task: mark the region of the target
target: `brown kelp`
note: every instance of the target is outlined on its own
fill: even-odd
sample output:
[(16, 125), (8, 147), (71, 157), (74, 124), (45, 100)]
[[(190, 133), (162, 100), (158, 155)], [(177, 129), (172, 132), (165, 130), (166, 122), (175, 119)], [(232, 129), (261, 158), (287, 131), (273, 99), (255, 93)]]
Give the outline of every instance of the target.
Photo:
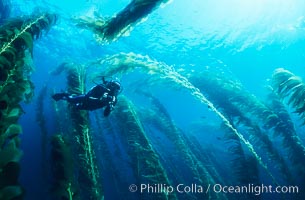
[[(130, 184), (128, 177), (128, 173), (124, 170), (122, 166), (123, 162), (121, 163), (116, 163), (117, 160), (122, 161), (124, 160), (118, 144), (119, 140), (118, 136), (115, 133), (111, 125), (111, 121), (104, 117), (103, 112), (94, 112), (94, 123), (96, 123), (96, 131), (97, 135), (93, 135), (94, 139), (99, 141), (98, 144), (97, 151), (101, 156), (97, 156), (97, 159), (101, 166), (103, 176), (103, 180), (107, 182), (103, 186), (106, 191), (114, 191), (114, 193), (111, 193), (111, 198), (118, 199), (123, 199), (121, 198), (129, 199), (129, 195), (133, 194), (126, 190), (122, 190), (121, 186)], [(109, 198), (105, 192), (105, 199)]]
[[(62, 109), (63, 110), (67, 109), (65, 102), (61, 102), (61, 103), (54, 101), (52, 101), (52, 107), (54, 110), (54, 118), (55, 116), (54, 127), (56, 128), (55, 132), (60, 133), (65, 133), (69, 132), (69, 128), (66, 124), (66, 121), (67, 123), (69, 117), (68, 114), (69, 113), (62, 113)], [(52, 94), (56, 93), (53, 91), (55, 90), (51, 91), (51, 95)]]
[(56, 21), (56, 15), (46, 13), (36, 16), (36, 15), (20, 18), (10, 19), (0, 27), (0, 111), (0, 146), (1, 162), (0, 167), (1, 175), (0, 179), (1, 183), (0, 188), (0, 195), (1, 199), (6, 199), (21, 198), (23, 192), (18, 183), (19, 165), (19, 160), (22, 154), (19, 145), (20, 141), (18, 135), (22, 132), (20, 126), (16, 123), (23, 112), (19, 102), (24, 101), (29, 102), (33, 94), (33, 85), (30, 79), (30, 75), (32, 68), (31, 64), (28, 63), (31, 59), (33, 47), (33, 40), (39, 38), (44, 30), (48, 31)]
[(278, 94), (281, 99), (283, 99), (287, 100), (287, 104), (292, 106), (297, 114), (298, 114), (303, 121), (303, 126), (305, 123), (305, 100), (304, 102), (305, 96), (305, 84), (301, 78), (295, 75), (291, 72), (282, 68), (277, 68), (274, 72), (272, 76), (272, 87), (273, 87), (276, 94)]
[(38, 124), (40, 128), (41, 134), (41, 145), (42, 157), (41, 161), (43, 173), (43, 177), (47, 177), (47, 138), (48, 132), (46, 124), (46, 119), (44, 113), (44, 104), (48, 89), (46, 85), (41, 89), (41, 90), (38, 95), (37, 99), (36, 112), (36, 121)]
[(103, 41), (110, 42), (115, 40), (127, 32), (131, 30), (134, 25), (139, 21), (140, 21), (155, 9), (162, 4), (169, 2), (169, 0), (132, 0), (125, 8), (112, 18), (108, 20), (100, 19), (81, 19), (77, 20), (79, 26), (88, 28), (92, 30), (100, 41), (105, 42)]
[(192, 151), (199, 160), (203, 163), (205, 163), (205, 166), (207, 170), (211, 175), (217, 184), (218, 183), (226, 185), (228, 185), (232, 184), (232, 180), (225, 180), (225, 178), (219, 173), (221, 172), (225, 172), (224, 168), (222, 167), (226, 167), (221, 164), (223, 162), (222, 160), (218, 160), (214, 154), (215, 152), (212, 145), (206, 148), (203, 148), (196, 137), (192, 135), (188, 135), (184, 134), (185, 141), (186, 141)]
[[(281, 135), (284, 137), (291, 138), (287, 134), (284, 129), (278, 129), (276, 125), (284, 126), (285, 122), (282, 121), (276, 113), (259, 100), (252, 94), (248, 92), (243, 88), (241, 83), (234, 78), (224, 76), (222, 72), (218, 71), (219, 72), (207, 72), (197, 73), (197, 75), (190, 78), (191, 81), (205, 93), (206, 93), (216, 106), (224, 112), (237, 126), (241, 126), (247, 130), (249, 140), (257, 146), (264, 149), (266, 156), (274, 162), (274, 167), (280, 170), (283, 177), (286, 177), (286, 180), (292, 180), (291, 173), (292, 169), (289, 168), (276, 146), (271, 139), (271, 135), (268, 134), (268, 130), (277, 135)], [(300, 152), (293, 147), (300, 145), (293, 142), (289, 145), (294, 149), (285, 147), (292, 154)], [(296, 159), (295, 164), (301, 163), (301, 157), (290, 155)]]
[(72, 155), (71, 148), (64, 136), (60, 134), (52, 135), (51, 146), (51, 158), (52, 186), (51, 191), (56, 199), (65, 199), (74, 200), (79, 199), (76, 188), (78, 187), (75, 181), (73, 167), (73, 160)]
[(281, 100), (292, 106), (295, 110), (294, 112), (298, 114), (301, 118), (304, 125), (304, 110), (305, 106), (304, 101), (305, 90), (305, 86), (301, 78), (296, 76), (292, 73), (282, 68), (280, 68), (275, 70), (272, 77), (272, 82), (273, 92), (271, 105), (274, 109), (281, 121), (281, 123), (274, 123), (274, 131), (278, 133), (283, 139), (283, 146), (290, 151), (288, 153), (290, 160), (298, 171), (298, 177), (301, 177), (302, 181), (305, 179), (305, 168), (304, 164), (305, 160), (305, 148), (294, 127), (291, 123), (292, 121), (289, 116), (289, 113), (285, 107), (280, 101)]
[(111, 76), (115, 74), (121, 74), (133, 71), (136, 69), (140, 71), (143, 71), (149, 75), (158, 75), (156, 76), (151, 76), (151, 78), (158, 78), (158, 83), (165, 81), (171, 82), (170, 86), (174, 86), (187, 89), (190, 93), (193, 96), (208, 107), (212, 111), (222, 120), (225, 126), (229, 128), (232, 132), (238, 136), (238, 137), (248, 149), (255, 157), (259, 163), (268, 174), (275, 183), (277, 182), (255, 150), (252, 144), (247, 140), (244, 137), (230, 122), (213, 104), (213, 103), (206, 98), (200, 91), (200, 90), (191, 83), (188, 79), (177, 72), (171, 67), (165, 64), (152, 59), (147, 56), (138, 55), (133, 53), (121, 53), (111, 56), (107, 57), (99, 61), (101, 64), (106, 65), (111, 67), (106, 68), (102, 73), (107, 76)]
[(243, 126), (244, 130), (246, 130), (248, 135), (249, 135), (249, 141), (256, 146), (261, 149), (265, 151), (265, 155), (266, 157), (274, 162), (273, 167), (278, 170), (281, 174), (282, 177), (285, 182), (293, 183), (293, 178), (291, 170), (288, 166), (283, 157), (280, 153), (276, 146), (269, 137), (267, 131), (262, 129), (258, 125), (253, 123), (250, 119), (246, 117), (241, 113), (240, 117), (238, 120), (239, 125)]
[[(147, 111), (145, 112), (146, 120), (149, 124), (154, 126), (158, 130), (167, 137), (173, 142), (176, 149), (181, 155), (181, 160), (187, 164), (188, 170), (191, 174), (194, 180), (202, 185), (206, 186), (210, 184), (215, 184), (215, 181), (204, 166), (207, 163), (201, 163), (195, 155), (187, 144), (183, 136), (183, 132), (175, 125), (166, 109), (157, 98), (150, 94), (142, 91), (138, 93), (140, 93), (144, 95), (150, 99), (151, 103), (151, 109), (155, 112), (152, 112), (149, 116)], [(220, 198), (220, 194), (204, 193), (206, 194), (202, 194), (201, 198), (205, 199), (216, 198)], [(226, 196), (221, 196), (221, 199), (226, 199)], [(212, 195), (219, 195), (217, 197)]]
[[(134, 175), (136, 178), (137, 184), (145, 183), (156, 184), (160, 183), (168, 185), (171, 185), (166, 173), (164, 169), (159, 160), (159, 156), (157, 155), (150, 142), (146, 135), (146, 133), (141, 122), (132, 102), (125, 97), (121, 95), (118, 100), (117, 107), (113, 112), (111, 117), (115, 117), (116, 126), (122, 138), (124, 139), (131, 162), (133, 169)], [(153, 194), (146, 193), (141, 195), (147, 199), (176, 199), (175, 194), (167, 194), (165, 190), (159, 193)]]
[[(262, 183), (259, 180), (259, 176), (258, 163), (256, 159), (253, 155), (247, 155), (242, 146), (242, 144), (238, 137), (234, 134), (232, 133), (230, 129), (229, 128), (226, 139), (229, 144), (228, 151), (230, 153), (230, 164), (232, 171), (233, 176), (234, 174), (234, 183), (240, 185), (246, 185), (251, 184), (258, 185)], [(256, 197), (251, 194), (245, 194), (247, 197), (247, 199), (257, 199), (257, 197)], [(250, 159), (252, 162), (249, 163)]]
[[(283, 139), (282, 143), (284, 148), (288, 149), (287, 153), (288, 155), (289, 160), (294, 164), (295, 164), (295, 168), (298, 172), (297, 175), (298, 179), (305, 180), (304, 165), (302, 165), (302, 162), (304, 162), (304, 154), (300, 153), (305, 150), (303, 150), (301, 142), (299, 137), (298, 136), (296, 131), (292, 120), (286, 108), (282, 102), (281, 101), (278, 95), (271, 91), (269, 95), (268, 96), (267, 104), (279, 118), (281, 121), (281, 123), (276, 124), (279, 125), (275, 127), (275, 132), (282, 132), (281, 137), (282, 135)], [(287, 172), (287, 176), (291, 174)], [(284, 158), (281, 159), (284, 160)]]
[[(72, 129), (71, 135), (75, 136), (76, 141), (74, 141), (75, 147), (77, 154), (76, 160), (79, 164), (78, 171), (78, 180), (81, 184), (80, 189), (81, 196), (86, 196), (86, 199), (103, 199), (103, 193), (96, 161), (93, 145), (92, 137), (90, 133), (90, 128), (88, 111), (80, 110), (72, 106), (69, 109), (70, 117), (72, 121)], [(68, 92), (72, 94), (81, 94), (85, 93), (85, 83), (86, 71), (84, 67), (79, 65), (72, 65), (66, 70), (67, 74), (67, 78)]]

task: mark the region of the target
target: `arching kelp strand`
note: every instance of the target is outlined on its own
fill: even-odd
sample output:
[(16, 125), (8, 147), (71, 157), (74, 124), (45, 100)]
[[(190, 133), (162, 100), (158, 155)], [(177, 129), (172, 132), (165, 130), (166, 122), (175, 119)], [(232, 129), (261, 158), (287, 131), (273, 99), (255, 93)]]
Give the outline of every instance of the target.
[(256, 159), (262, 168), (266, 171), (273, 181), (274, 183), (278, 185), (277, 181), (270, 172), (267, 167), (259, 156), (250, 142), (244, 138), (244, 136), (235, 129), (227, 118), (201, 93), (199, 89), (194, 86), (188, 79), (177, 72), (171, 67), (163, 63), (151, 59), (147, 56), (138, 55), (133, 53), (125, 54), (123, 53), (110, 56), (98, 62), (105, 64), (109, 67), (101, 73), (107, 76), (111, 76), (115, 74), (121, 74), (133, 71), (136, 69), (142, 71), (151, 75), (155, 74), (158, 75), (158, 82), (166, 81), (170, 81), (174, 86), (187, 89), (191, 94), (193, 96), (213, 111), (223, 122), (245, 145), (253, 155)]

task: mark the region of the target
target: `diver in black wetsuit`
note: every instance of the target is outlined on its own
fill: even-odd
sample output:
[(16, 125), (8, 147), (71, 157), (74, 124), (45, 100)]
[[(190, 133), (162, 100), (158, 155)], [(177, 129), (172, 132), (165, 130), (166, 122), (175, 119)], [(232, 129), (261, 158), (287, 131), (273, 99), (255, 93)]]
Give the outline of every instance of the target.
[(91, 88), (87, 94), (79, 95), (73, 95), (66, 93), (57, 93), (52, 96), (52, 97), (55, 101), (64, 100), (65, 100), (74, 105), (77, 109), (84, 110), (95, 110), (101, 108), (106, 107), (104, 111), (104, 116), (108, 117), (110, 113), (114, 108), (114, 107), (117, 102), (117, 96), (121, 90), (121, 86), (119, 81), (113, 80), (109, 81), (105, 81), (104, 76), (103, 79), (103, 84), (99, 84)]

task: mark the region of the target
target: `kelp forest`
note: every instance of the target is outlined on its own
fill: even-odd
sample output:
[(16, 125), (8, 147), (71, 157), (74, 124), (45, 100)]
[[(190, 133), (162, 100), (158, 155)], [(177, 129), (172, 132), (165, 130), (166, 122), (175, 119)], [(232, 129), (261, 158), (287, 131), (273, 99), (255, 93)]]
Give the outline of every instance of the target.
[[(37, 58), (33, 52), (36, 42), (48, 35), (62, 18), (58, 13), (36, 12), (31, 15), (11, 18), (7, 12), (6, 19), (1, 19), (0, 34), (0, 189), (0, 200), (27, 199), (26, 187), (19, 180), (23, 167), (20, 161), (27, 152), (21, 148), (21, 134), (39, 138), (41, 157), (37, 159), (41, 168), (44, 188), (46, 196), (37, 199), (77, 200), (82, 199), (94, 200), (109, 199), (200, 199), (204, 200), (217, 199), (297, 199), (301, 200), (305, 198), (305, 149), (304, 145), (305, 103), (305, 82), (301, 77), (305, 74), (297, 74), (284, 68), (275, 69), (264, 86), (256, 86), (265, 91), (265, 96), (258, 96), (250, 92), (236, 76), (227, 68), (219, 67), (190, 66), (184, 70), (179, 70), (173, 65), (154, 59), (151, 55), (132, 52), (117, 52), (106, 55), (102, 54), (96, 59), (79, 62), (71, 58), (63, 60), (49, 72), (49, 80), (64, 80), (64, 84), (59, 89), (45, 82), (38, 93), (33, 91), (37, 86), (31, 78), (37, 68), (45, 67), (32, 64)], [(106, 45), (132, 33), (132, 30), (153, 12), (161, 7), (172, 6), (168, 0), (133, 0), (114, 17), (73, 17), (68, 20), (81, 30), (85, 29), (95, 36), (97, 45)], [(70, 94), (79, 95), (87, 93), (93, 83), (101, 83), (101, 77), (117, 77), (122, 80), (123, 90), (118, 96), (118, 102), (109, 117), (104, 117), (102, 109), (92, 111), (80, 110), (65, 101), (52, 101), (48, 100), (55, 93), (63, 89)], [(174, 112), (157, 92), (160, 88), (172, 93), (187, 96), (190, 101), (186, 106), (190, 106), (195, 102), (201, 109), (198, 113), (209, 113), (186, 128), (181, 127), (172, 116)], [(20, 124), (18, 119), (28, 117), (22, 106), (33, 104), (35, 108), (35, 122), (40, 128), (38, 133), (29, 133), (22, 130), (31, 124)], [(205, 136), (221, 146), (204, 143)], [(229, 191), (222, 186), (231, 186), (233, 193)], [(281, 192), (275, 192), (275, 188), (282, 188)], [(182, 118), (186, 120), (189, 116), (185, 114)], [(207, 118), (215, 123), (208, 123)]]

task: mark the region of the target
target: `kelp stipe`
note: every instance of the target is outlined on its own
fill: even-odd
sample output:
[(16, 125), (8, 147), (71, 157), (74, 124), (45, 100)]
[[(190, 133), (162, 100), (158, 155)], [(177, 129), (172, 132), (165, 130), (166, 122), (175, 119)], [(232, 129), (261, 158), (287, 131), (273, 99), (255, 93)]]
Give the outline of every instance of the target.
[[(213, 178), (209, 173), (205, 167), (206, 163), (201, 163), (186, 143), (185, 139), (183, 136), (183, 132), (175, 125), (166, 109), (157, 98), (150, 94), (142, 91), (136, 91), (139, 93), (144, 95), (151, 100), (151, 107), (154, 112), (150, 116), (146, 110), (144, 117), (146, 117), (147, 123), (152, 124), (158, 130), (169, 138), (170, 141), (172, 141), (177, 150), (177, 152), (181, 154), (181, 161), (185, 162), (188, 168), (188, 171), (190, 171), (195, 182), (205, 186), (211, 184), (216, 184), (216, 182)], [(217, 198), (226, 199), (225, 195), (209, 193), (201, 194), (200, 198), (204, 199), (208, 199), (212, 198), (213, 199)]]
[(114, 74), (125, 73), (130, 72), (136, 69), (141, 70), (150, 75), (157, 74), (158, 76), (158, 81), (169, 81), (176, 86), (184, 88), (190, 91), (191, 95), (198, 99), (202, 103), (206, 105), (212, 111), (223, 121), (224, 125), (228, 127), (233, 133), (237, 135), (239, 139), (243, 142), (248, 149), (254, 156), (261, 166), (267, 173), (275, 184), (278, 185), (276, 180), (255, 150), (250, 142), (244, 138), (244, 136), (235, 129), (227, 118), (214, 106), (212, 102), (207, 99), (200, 91), (200, 90), (193, 85), (188, 79), (177, 72), (171, 67), (165, 64), (152, 59), (147, 56), (138, 55), (133, 53), (125, 54), (126, 53), (121, 53), (106, 58), (100, 61), (100, 63), (109, 66), (104, 72), (103, 70), (103, 75), (110, 76)]
[(115, 16), (109, 20), (99, 19), (78, 19), (78, 26), (88, 28), (92, 30), (96, 34), (98, 41), (105, 42), (110, 42), (115, 40), (124, 34), (128, 33), (136, 23), (140, 21), (155, 9), (162, 4), (170, 2), (168, 0), (132, 0), (126, 7)]
[[(69, 130), (69, 126), (67, 126), (66, 122), (69, 121), (69, 117), (67, 112), (63, 113), (62, 110), (66, 110), (67, 108), (66, 102), (61, 102), (51, 101), (52, 107), (54, 111), (54, 118), (55, 116), (54, 126), (52, 127), (56, 128), (55, 131), (57, 133), (68, 133), (70, 129)], [(53, 89), (51, 92), (52, 95), (56, 93), (55, 92)]]
[[(171, 185), (166, 173), (164, 169), (159, 160), (159, 157), (156, 153), (147, 137), (144, 129), (136, 111), (135, 112), (134, 105), (125, 97), (121, 95), (116, 106), (117, 107), (111, 115), (115, 118), (117, 128), (119, 129), (119, 133), (126, 143), (127, 150), (132, 162), (131, 162), (135, 178), (136, 176), (137, 181), (138, 182), (134, 184), (149, 183), (153, 185), (160, 183), (168, 185)], [(166, 190), (158, 193), (152, 194), (146, 193), (140, 195), (144, 198), (151, 199), (177, 199), (175, 193), (166, 193)]]
[(38, 124), (40, 128), (41, 134), (41, 157), (42, 155), (41, 162), (42, 170), (43, 174), (42, 175), (43, 177), (47, 177), (47, 162), (48, 164), (47, 157), (47, 140), (48, 132), (46, 124), (46, 120), (44, 110), (44, 104), (46, 97), (48, 89), (48, 88), (45, 84), (39, 93), (37, 98), (36, 109), (36, 121)]
[(19, 146), (20, 140), (18, 136), (21, 132), (21, 127), (16, 123), (23, 112), (19, 102), (24, 101), (29, 102), (33, 95), (33, 85), (30, 79), (30, 74), (32, 70), (32, 67), (30, 63), (33, 49), (33, 40), (39, 38), (43, 30), (49, 30), (56, 20), (56, 16), (49, 14), (43, 14), (39, 16), (32, 16), (21, 18), (12, 19), (8, 21), (0, 27), (0, 100), (1, 104), (0, 111), (0, 149), (1, 160), (0, 169), (1, 173), (0, 180), (1, 184), (0, 189), (0, 196), (4, 199), (10, 199), (17, 198), (22, 199), (23, 191), (18, 183), (19, 169), (20, 171), (19, 161), (22, 154)]
[[(102, 112), (94, 112), (94, 122), (92, 122), (96, 124), (96, 132), (99, 136), (93, 135), (94, 139), (98, 140), (98, 147), (97, 154), (102, 155), (97, 157), (98, 162), (102, 164), (101, 165), (102, 174), (106, 173), (108, 178), (103, 179), (105, 182), (104, 187), (105, 191), (110, 188), (115, 193), (111, 193), (111, 198), (118, 199), (129, 199), (128, 196), (132, 194), (127, 191), (125, 192), (121, 190), (121, 185), (128, 185), (129, 181), (128, 175), (129, 173), (124, 170), (121, 163), (116, 163), (116, 160), (119, 160), (126, 164), (126, 162), (122, 156), (118, 144), (118, 138), (114, 133), (116, 132), (112, 128), (109, 117), (105, 118)], [(105, 192), (105, 199), (109, 198)], [(113, 152), (117, 152), (114, 155)], [(111, 138), (110, 141), (109, 143), (109, 138)]]
[(71, 148), (66, 139), (61, 134), (57, 134), (52, 136), (51, 145), (51, 158), (52, 186), (51, 191), (54, 198), (59, 199), (65, 199), (74, 200), (79, 199), (78, 192), (76, 189), (77, 185), (74, 178), (73, 163)]
[[(243, 119), (239, 119), (239, 122), (242, 123), (250, 136), (249, 139), (251, 143), (265, 151), (265, 155), (274, 163), (273, 166), (276, 169), (280, 172), (284, 182), (292, 183), (294, 182), (293, 178), (292, 171), (288, 166), (283, 157), (280, 153), (275, 144), (273, 144), (271, 139), (269, 138), (267, 133), (257, 125), (256, 125), (248, 118), (244, 117)], [(243, 117), (242, 114), (241, 117)]]
[[(88, 111), (80, 110), (72, 106), (69, 109), (70, 117), (72, 121), (72, 131), (71, 135), (75, 136), (76, 140), (75, 142), (75, 147), (77, 155), (76, 159), (79, 164), (78, 173), (78, 181), (81, 183), (80, 188), (81, 197), (84, 196), (84, 198), (93, 200), (98, 199), (104, 199), (102, 188), (102, 186), (100, 183), (100, 179), (94, 152), (92, 137), (90, 133), (89, 122), (89, 116)], [(67, 78), (68, 92), (72, 94), (81, 94), (85, 93), (85, 83), (86, 71), (83, 66), (76, 65), (72, 65), (66, 69), (67, 73)]]

